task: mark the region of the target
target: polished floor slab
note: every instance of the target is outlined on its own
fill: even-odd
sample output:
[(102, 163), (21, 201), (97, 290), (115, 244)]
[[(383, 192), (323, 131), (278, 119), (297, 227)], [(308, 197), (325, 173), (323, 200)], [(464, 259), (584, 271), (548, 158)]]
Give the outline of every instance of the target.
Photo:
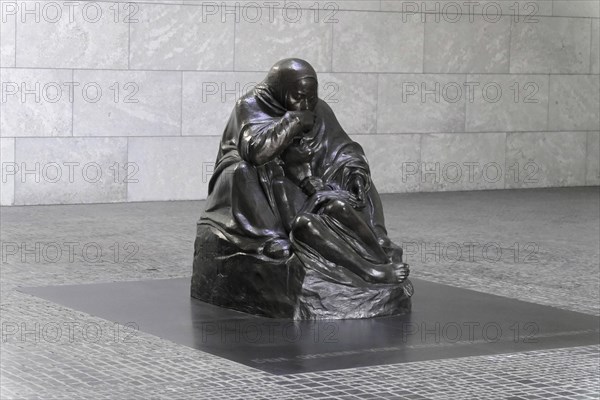
[(252, 367), (279, 375), (470, 356), (499, 354), (598, 344), (600, 319), (594, 316), (426, 281), (413, 278), (415, 289), (412, 313), (408, 315), (364, 320), (301, 322), (263, 318), (217, 307), (189, 298), (189, 278), (22, 288), (17, 290), (132, 328), (127, 332), (134, 338), (136, 329)]

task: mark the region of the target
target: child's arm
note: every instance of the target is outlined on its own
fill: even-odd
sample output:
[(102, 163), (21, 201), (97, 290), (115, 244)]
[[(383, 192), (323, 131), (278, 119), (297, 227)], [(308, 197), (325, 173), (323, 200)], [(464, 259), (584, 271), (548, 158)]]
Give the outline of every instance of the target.
[(310, 161), (313, 155), (312, 150), (305, 145), (301, 138), (298, 138), (288, 147), (282, 156), (284, 164), (284, 169), (286, 177), (300, 187), (306, 195), (310, 196), (323, 187), (323, 183), (321, 179), (313, 176)]

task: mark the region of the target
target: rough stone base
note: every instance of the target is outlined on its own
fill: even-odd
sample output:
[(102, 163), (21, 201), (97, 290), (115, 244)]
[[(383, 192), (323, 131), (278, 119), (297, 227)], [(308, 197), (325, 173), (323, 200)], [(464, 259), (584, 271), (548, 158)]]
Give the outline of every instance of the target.
[(294, 317), (296, 319), (356, 319), (410, 313), (411, 307), (411, 296), (413, 292), (412, 284), (409, 279), (398, 285), (383, 285), (367, 284), (362, 287), (352, 287), (334, 283), (324, 280), (321, 274), (314, 270), (306, 269), (305, 275), (301, 291), (298, 295)]
[(191, 290), (191, 296), (208, 303), (252, 314), (274, 318), (303, 319), (353, 319), (402, 314), (410, 312), (413, 287), (409, 280), (397, 285), (386, 285), (365, 283), (359, 287), (353, 287), (332, 282), (315, 270), (307, 268), (295, 255), (284, 261), (242, 252), (220, 235), (216, 229), (205, 225), (199, 225), (195, 246), (195, 252)]

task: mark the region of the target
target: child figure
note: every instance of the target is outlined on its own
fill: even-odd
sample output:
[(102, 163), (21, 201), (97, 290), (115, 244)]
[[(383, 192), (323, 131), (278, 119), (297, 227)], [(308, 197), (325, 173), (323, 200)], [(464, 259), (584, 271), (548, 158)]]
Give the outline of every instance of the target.
[(310, 162), (314, 154), (312, 150), (307, 144), (304, 137), (300, 136), (295, 138), (291, 145), (285, 150), (281, 157), (285, 176), (301, 189), (309, 197), (325, 186), (321, 179), (313, 176), (311, 164)]
[[(353, 230), (350, 234), (356, 236), (355, 244), (362, 254), (367, 254), (371, 260), (377, 260), (384, 266), (381, 270), (374, 268), (371, 274), (376, 275), (385, 270), (394, 275), (401, 281), (408, 276), (408, 266), (402, 262), (402, 250), (397, 247), (392, 248), (393, 244), (386, 244), (380, 243), (370, 228), (365, 224), (354, 210), (355, 201), (350, 193), (329, 185), (325, 185), (321, 178), (312, 175), (311, 161), (314, 154), (306, 142), (305, 137), (297, 137), (280, 157), (284, 175), (276, 179), (274, 190), (279, 211), (287, 234), (291, 232), (294, 219), (299, 215), (305, 212), (321, 214), (326, 214)], [(334, 200), (321, 204), (320, 196), (329, 193), (335, 192), (345, 203)], [(298, 195), (301, 190), (305, 196)], [(303, 199), (295, 202), (291, 199), (299, 199)], [(366, 248), (360, 244), (365, 242)], [(347, 214), (355, 214), (351, 216)]]
[(294, 219), (304, 207), (307, 199), (325, 186), (320, 178), (313, 176), (311, 164), (310, 162), (313, 156), (313, 152), (308, 146), (303, 137), (299, 136), (288, 147), (280, 156), (280, 163), (283, 170), (283, 175), (275, 178), (273, 188), (278, 208), (285, 230), (289, 234)]

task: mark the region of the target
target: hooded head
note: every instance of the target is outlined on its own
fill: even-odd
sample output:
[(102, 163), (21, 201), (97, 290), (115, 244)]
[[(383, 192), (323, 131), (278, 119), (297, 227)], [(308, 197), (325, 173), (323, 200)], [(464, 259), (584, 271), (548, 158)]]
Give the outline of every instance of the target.
[(307, 62), (303, 60), (294, 58), (280, 60), (272, 67), (264, 82), (272, 97), (287, 110), (291, 111), (314, 110), (318, 101), (318, 85), (317, 74), (311, 65)]

